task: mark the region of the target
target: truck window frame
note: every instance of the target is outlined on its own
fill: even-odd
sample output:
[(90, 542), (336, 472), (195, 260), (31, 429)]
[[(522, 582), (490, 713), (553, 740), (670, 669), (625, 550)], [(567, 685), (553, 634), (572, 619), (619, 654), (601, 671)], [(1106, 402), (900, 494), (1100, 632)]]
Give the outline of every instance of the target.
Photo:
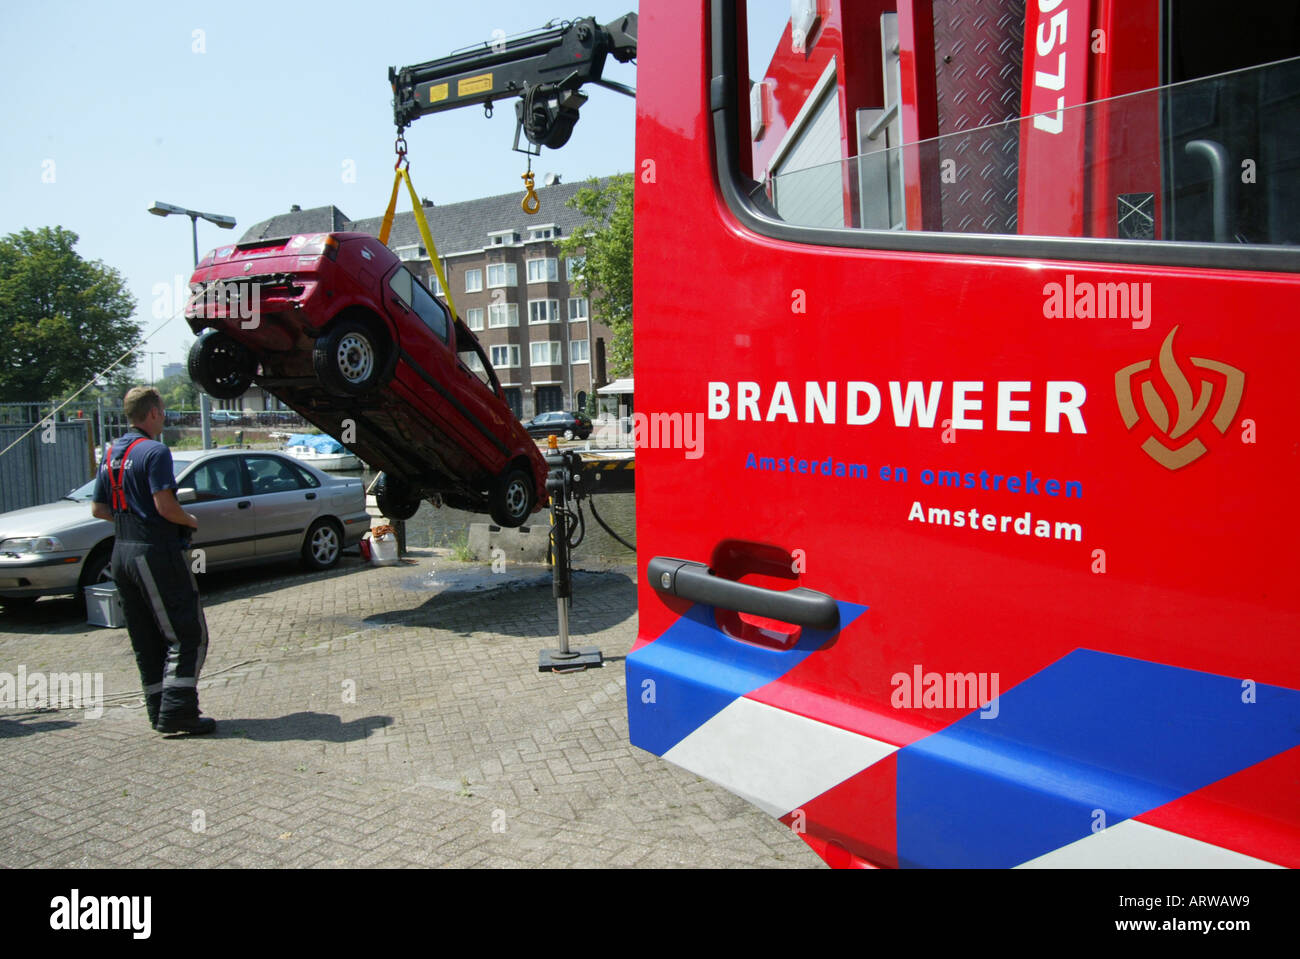
[(738, 0), (710, 0), (709, 73), (708, 95), (718, 186), (727, 206), (743, 227), (763, 236), (804, 245), (858, 249), (1005, 257), (1020, 260), (1085, 261), (1131, 266), (1166, 266), (1258, 272), (1300, 273), (1300, 247), (1149, 240), (1121, 240), (1104, 238), (979, 234), (797, 226), (776, 217), (758, 184), (743, 175), (740, 168), (739, 112), (748, 97), (741, 99), (742, 62), (736, 12)]

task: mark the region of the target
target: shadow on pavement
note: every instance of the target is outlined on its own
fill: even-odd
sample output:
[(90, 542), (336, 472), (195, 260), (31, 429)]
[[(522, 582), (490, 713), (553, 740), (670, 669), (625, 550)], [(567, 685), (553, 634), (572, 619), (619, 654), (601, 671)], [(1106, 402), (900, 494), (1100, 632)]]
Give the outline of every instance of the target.
[[(215, 608), (227, 602), (242, 600), (270, 588), (279, 588), (351, 575), (371, 568), (370, 564), (362, 562), (353, 550), (353, 556), (345, 553), (335, 567), (326, 571), (309, 571), (289, 560), (211, 572), (198, 577), (200, 597), (205, 608)], [(83, 600), (69, 596), (56, 596), (20, 604), (7, 604), (0, 598), (0, 635), (8, 633), (31, 633), (34, 627), (52, 634), (84, 632), (88, 628)]]
[(368, 716), (345, 723), (336, 715), (313, 712), (298, 712), (273, 719), (224, 719), (218, 716), (216, 736), (220, 738), (245, 738), (256, 742), (314, 741), (343, 743), (363, 740), (372, 733), (393, 724), (392, 716)]
[(39, 733), (74, 728), (78, 723), (66, 720), (43, 720), (33, 716), (26, 718), (15, 719), (7, 718), (0, 718), (0, 739), (33, 735)]
[[(404, 610), (390, 610), (365, 617), (363, 621), (368, 626), (393, 625), (436, 628), (462, 636), (485, 632), (512, 637), (554, 639), (558, 629), (557, 605), (552, 593), (550, 573), (545, 573), (518, 580), (505, 580), (468, 589), (446, 588), (432, 596), (419, 606)], [(636, 587), (626, 575), (618, 573), (575, 572), (573, 578), (573, 598), (570, 611), (570, 634), (575, 637), (608, 629), (625, 621), (636, 612)]]

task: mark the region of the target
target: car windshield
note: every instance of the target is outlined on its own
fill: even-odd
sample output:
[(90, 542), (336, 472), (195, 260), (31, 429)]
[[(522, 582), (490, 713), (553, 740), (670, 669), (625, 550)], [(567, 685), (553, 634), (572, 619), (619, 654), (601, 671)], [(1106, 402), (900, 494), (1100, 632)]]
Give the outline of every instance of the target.
[[(93, 478), (84, 484), (68, 493), (63, 499), (75, 502), (90, 502), (92, 499), (96, 480)], [(174, 478), (179, 478), (179, 474), (189, 465), (190, 460), (173, 460), (173, 467)]]

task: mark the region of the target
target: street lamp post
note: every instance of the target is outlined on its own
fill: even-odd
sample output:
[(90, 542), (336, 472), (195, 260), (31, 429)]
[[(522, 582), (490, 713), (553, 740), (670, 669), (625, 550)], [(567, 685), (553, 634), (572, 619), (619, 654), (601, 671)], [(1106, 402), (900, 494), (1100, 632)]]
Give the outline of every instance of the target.
[[(174, 214), (187, 216), (191, 219), (194, 267), (198, 265), (197, 220), (201, 217), (223, 229), (233, 229), (236, 224), (235, 218), (229, 215), (205, 213), (177, 206), (156, 200), (148, 212), (163, 217)], [(211, 449), (210, 399), (207, 394), (200, 392), (202, 443), (204, 449)]]
[(152, 388), (155, 384), (154, 367), (154, 357), (158, 355), (165, 355), (165, 351), (143, 351), (149, 356), (150, 368), (150, 385)]

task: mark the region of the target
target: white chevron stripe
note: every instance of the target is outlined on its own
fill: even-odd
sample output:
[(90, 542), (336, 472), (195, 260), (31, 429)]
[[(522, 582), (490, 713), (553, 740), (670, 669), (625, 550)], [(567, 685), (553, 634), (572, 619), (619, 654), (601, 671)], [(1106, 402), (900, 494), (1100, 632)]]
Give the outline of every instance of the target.
[(1275, 864), (1139, 821), (1129, 819), (1021, 864), (1018, 868), (1280, 868)]
[(664, 759), (711, 780), (778, 818), (894, 752), (898, 747), (741, 697), (734, 701), (663, 755)]

